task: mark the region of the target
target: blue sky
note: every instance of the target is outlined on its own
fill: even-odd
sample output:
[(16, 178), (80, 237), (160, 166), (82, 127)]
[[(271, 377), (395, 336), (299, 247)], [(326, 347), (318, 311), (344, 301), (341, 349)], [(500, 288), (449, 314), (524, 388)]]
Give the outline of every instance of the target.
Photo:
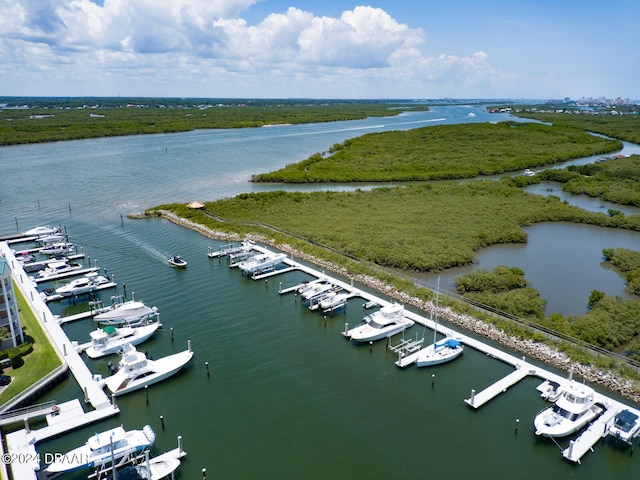
[(0, 5), (0, 96), (108, 96), (290, 98), (514, 98), (545, 99), (595, 97), (640, 99), (640, 53), (637, 22), (640, 17), (640, 3), (636, 0), (593, 1), (589, 0), (387, 0), (373, 1), (323, 0), (1, 0)]

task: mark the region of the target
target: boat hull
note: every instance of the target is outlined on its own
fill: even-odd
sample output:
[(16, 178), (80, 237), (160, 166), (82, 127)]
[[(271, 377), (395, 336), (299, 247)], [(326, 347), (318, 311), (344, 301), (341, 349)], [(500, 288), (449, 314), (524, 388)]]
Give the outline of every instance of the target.
[(433, 345), (430, 345), (421, 351), (418, 355), (416, 361), (416, 366), (421, 367), (432, 366), (445, 363), (453, 360), (463, 353), (463, 346), (452, 348), (445, 346), (434, 351)]
[[(109, 343), (104, 348), (98, 347), (92, 345), (85, 350), (88, 356), (93, 359), (116, 353), (123, 348), (124, 344), (137, 345), (142, 343), (151, 337), (159, 327), (159, 323), (148, 325), (135, 328), (131, 328), (131, 334)], [(129, 327), (123, 327), (128, 329)]]
[(117, 396), (132, 392), (153, 384), (157, 383), (175, 374), (190, 361), (193, 356), (193, 352), (188, 350), (153, 361), (154, 372), (147, 375), (141, 378), (134, 379), (127, 381), (128, 376), (122, 370), (105, 380), (105, 384), (111, 393)]

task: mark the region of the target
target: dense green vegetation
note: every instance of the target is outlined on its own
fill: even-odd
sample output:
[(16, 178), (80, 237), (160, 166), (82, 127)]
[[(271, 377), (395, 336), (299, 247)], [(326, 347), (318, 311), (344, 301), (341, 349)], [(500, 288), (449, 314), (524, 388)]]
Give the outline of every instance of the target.
[(625, 275), (625, 280), (627, 283), (627, 290), (636, 295), (640, 295), (640, 252), (623, 248), (618, 248), (614, 249), (603, 249), (603, 255), (607, 261), (619, 268)]
[(473, 301), (522, 318), (543, 318), (546, 302), (540, 298), (539, 292), (527, 286), (524, 272), (517, 267), (497, 266), (490, 272), (484, 269), (480, 269), (465, 275), (456, 278), (457, 289), (464, 297)]
[(553, 127), (536, 123), (501, 122), (497, 124), (485, 123), (430, 126), (407, 131), (394, 131), (364, 135), (333, 146), (329, 156), (316, 154), (301, 162), (289, 165), (277, 171), (253, 176), (252, 181), (298, 183), (419, 181), (466, 178), (510, 172), (536, 166), (548, 165), (573, 158), (614, 151), (622, 148), (620, 142), (593, 136), (583, 131), (564, 127)]
[[(387, 102), (331, 101), (283, 101), (236, 103), (196, 103), (192, 101), (172, 102), (168, 99), (162, 99), (166, 105), (158, 101), (132, 104), (109, 102), (77, 105), (77, 99), (70, 104), (63, 102), (50, 106), (40, 105), (36, 108), (18, 109), (0, 109), (0, 145), (56, 141), (111, 136), (189, 131), (197, 129), (258, 127), (266, 125), (338, 121), (359, 119), (371, 116), (393, 116), (401, 112), (397, 104)], [(425, 106), (404, 104), (404, 110), (425, 110)]]
[(576, 316), (564, 317), (558, 314), (553, 314), (539, 321), (544, 326), (555, 330), (610, 351), (615, 351), (624, 348), (629, 357), (640, 361), (640, 302), (606, 295), (599, 295), (599, 300), (592, 304), (590, 311), (585, 316)]
[[(248, 231), (251, 224), (269, 225), (360, 259), (384, 266), (419, 271), (438, 270), (471, 263), (477, 249), (495, 244), (527, 242), (522, 226), (544, 221), (570, 221), (640, 230), (640, 216), (608, 216), (602, 213), (587, 212), (554, 199), (525, 193), (506, 179), (502, 181), (449, 182), (346, 192), (285, 192), (279, 191), (239, 195), (233, 198), (206, 203), (206, 213), (224, 218), (225, 223), (218, 223), (213, 219), (208, 219), (218, 229)], [(205, 213), (191, 211), (182, 205), (159, 207), (171, 209), (181, 216), (199, 216), (195, 221), (207, 221)]]
[(554, 125), (570, 127), (596, 133), (602, 134), (610, 137), (628, 141), (633, 143), (640, 144), (640, 115), (610, 115), (588, 114), (584, 111), (582, 114), (574, 113), (537, 113), (529, 110), (527, 111), (518, 111), (513, 113), (514, 115), (525, 118), (529, 118), (550, 123)]
[(517, 185), (522, 186), (538, 183), (542, 181), (552, 181), (562, 183), (562, 190), (575, 195), (583, 194), (623, 205), (640, 206), (640, 155), (633, 155), (629, 157), (608, 159), (604, 161), (580, 166), (569, 166), (563, 169), (553, 169), (545, 170), (532, 177), (519, 177), (514, 179)]

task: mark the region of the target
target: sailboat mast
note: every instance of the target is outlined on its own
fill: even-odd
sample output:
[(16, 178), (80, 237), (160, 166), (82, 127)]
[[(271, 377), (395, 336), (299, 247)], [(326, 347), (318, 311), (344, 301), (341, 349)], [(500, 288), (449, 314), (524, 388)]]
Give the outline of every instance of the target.
[(434, 350), (435, 352), (435, 348), (437, 337), (438, 313), (439, 299), (439, 292), (440, 278), (439, 276), (437, 280), (436, 297), (435, 317), (434, 330), (434, 341), (433, 339)]

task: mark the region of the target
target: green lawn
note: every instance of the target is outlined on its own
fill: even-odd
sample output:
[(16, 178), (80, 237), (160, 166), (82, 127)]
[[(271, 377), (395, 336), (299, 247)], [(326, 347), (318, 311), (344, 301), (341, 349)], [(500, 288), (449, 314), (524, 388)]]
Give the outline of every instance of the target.
[(20, 317), (25, 335), (25, 340), (33, 342), (33, 351), (28, 355), (24, 357), (24, 365), (15, 370), (6, 369), (4, 373), (14, 377), (11, 383), (0, 395), (0, 405), (7, 402), (61, 365), (62, 363), (31, 308), (19, 289), (16, 286), (15, 291), (18, 302)]

